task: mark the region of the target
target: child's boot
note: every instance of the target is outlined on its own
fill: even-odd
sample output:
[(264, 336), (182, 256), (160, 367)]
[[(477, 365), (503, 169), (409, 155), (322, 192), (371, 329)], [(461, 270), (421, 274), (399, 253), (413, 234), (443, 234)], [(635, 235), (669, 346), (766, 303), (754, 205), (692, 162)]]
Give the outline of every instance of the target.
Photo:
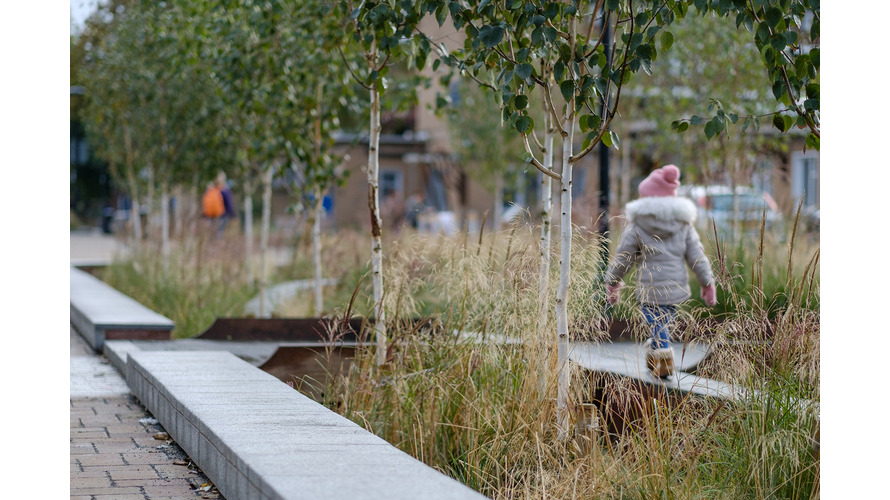
[(673, 352), (670, 347), (653, 349), (651, 347), (651, 339), (647, 342), (646, 357), (646, 367), (652, 372), (655, 377), (664, 378), (671, 376), (674, 372)]

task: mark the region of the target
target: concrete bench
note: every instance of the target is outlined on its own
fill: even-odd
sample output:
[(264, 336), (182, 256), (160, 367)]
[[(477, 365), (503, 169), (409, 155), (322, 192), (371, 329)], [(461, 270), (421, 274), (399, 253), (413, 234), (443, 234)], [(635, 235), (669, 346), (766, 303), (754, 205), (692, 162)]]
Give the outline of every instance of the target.
[(459, 482), (431, 468), (354, 423), (308, 398), (267, 373), (226, 351), (181, 352), (135, 351), (128, 352), (127, 382), (133, 392), (227, 499), (473, 499), (486, 497)]
[(169, 340), (174, 326), (171, 320), (151, 310), (84, 271), (71, 267), (70, 282), (70, 319), (75, 328), (97, 352), (101, 352), (105, 339), (124, 339)]

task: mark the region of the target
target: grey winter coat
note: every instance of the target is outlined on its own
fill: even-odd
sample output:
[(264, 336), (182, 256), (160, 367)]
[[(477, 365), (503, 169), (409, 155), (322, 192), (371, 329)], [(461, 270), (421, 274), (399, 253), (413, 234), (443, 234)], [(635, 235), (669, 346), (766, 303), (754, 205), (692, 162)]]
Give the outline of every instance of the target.
[(687, 263), (693, 271), (699, 284), (704, 286), (715, 282), (709, 261), (703, 250), (699, 236), (692, 224), (696, 217), (696, 208), (690, 199), (669, 196), (665, 197), (645, 197), (628, 203), (624, 209), (628, 223), (619, 240), (615, 256), (608, 268), (605, 279), (608, 285), (617, 285), (634, 264), (638, 267), (636, 278), (636, 296), (641, 303), (664, 305), (681, 303), (691, 297), (686, 267)]

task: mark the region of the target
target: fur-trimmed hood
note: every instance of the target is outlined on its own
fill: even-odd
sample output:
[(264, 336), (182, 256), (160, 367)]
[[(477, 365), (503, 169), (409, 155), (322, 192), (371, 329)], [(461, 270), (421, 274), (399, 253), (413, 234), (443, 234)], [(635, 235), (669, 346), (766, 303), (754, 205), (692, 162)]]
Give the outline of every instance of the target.
[(616, 286), (632, 267), (637, 266), (636, 279), (636, 296), (641, 303), (652, 304), (677, 304), (691, 297), (686, 266), (693, 270), (700, 285), (704, 286), (714, 281), (709, 261), (703, 250), (699, 236), (693, 224), (697, 213), (695, 204), (687, 198), (666, 196), (662, 197), (643, 197), (629, 203), (625, 206), (625, 213), (628, 223), (619, 240), (614, 257), (607, 270), (605, 280), (608, 285)]
[(697, 215), (697, 210), (693, 202), (689, 198), (670, 196), (663, 197), (645, 197), (629, 202), (625, 207), (625, 215), (629, 223), (636, 224), (649, 233), (663, 238), (675, 233), (682, 226), (694, 223)]

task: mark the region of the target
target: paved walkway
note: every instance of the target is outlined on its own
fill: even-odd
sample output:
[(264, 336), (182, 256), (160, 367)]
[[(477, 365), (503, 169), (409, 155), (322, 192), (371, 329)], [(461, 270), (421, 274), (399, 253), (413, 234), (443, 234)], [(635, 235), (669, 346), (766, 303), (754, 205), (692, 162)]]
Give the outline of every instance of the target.
[(164, 430), (131, 393), (123, 378), (104, 357), (97, 355), (72, 328), (70, 334), (70, 494), (72, 499), (145, 500), (209, 498), (216, 499), (222, 498), (201, 471), (196, 469), (179, 446), (165, 437)]

